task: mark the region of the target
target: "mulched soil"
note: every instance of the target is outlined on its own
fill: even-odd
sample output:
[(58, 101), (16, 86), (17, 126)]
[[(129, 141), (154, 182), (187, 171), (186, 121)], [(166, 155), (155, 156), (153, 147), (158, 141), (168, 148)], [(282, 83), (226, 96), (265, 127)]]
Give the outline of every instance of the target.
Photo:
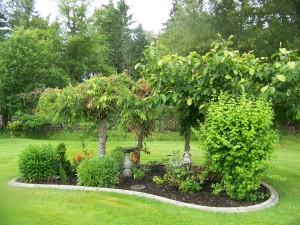
[[(158, 176), (162, 177), (165, 173), (165, 166), (161, 165), (156, 165), (154, 166), (150, 166), (149, 170), (144, 177), (140, 180), (136, 180), (132, 178), (122, 178), (120, 182), (116, 187), (117, 189), (132, 190), (137, 191), (135, 188), (144, 187), (143, 189), (139, 189), (138, 191), (159, 196), (178, 201), (198, 205), (208, 206), (215, 207), (238, 207), (255, 205), (263, 202), (267, 199), (260, 199), (256, 201), (238, 201), (230, 199), (224, 191), (218, 195), (211, 194), (213, 190), (210, 186), (211, 184), (210, 182), (206, 182), (202, 185), (202, 189), (198, 192), (194, 194), (185, 193), (175, 189), (175, 188), (166, 184), (160, 185), (156, 184), (153, 180), (153, 176)], [(76, 179), (73, 178), (68, 181), (67, 185), (76, 185)], [(263, 192), (267, 197), (268, 190), (262, 186), (259, 191)], [(48, 184), (62, 184), (59, 180), (58, 180), (47, 183)]]
[[(202, 189), (198, 192), (194, 194), (185, 193), (175, 189), (173, 187), (166, 184), (160, 185), (156, 184), (153, 180), (153, 176), (163, 176), (165, 172), (165, 167), (161, 165), (156, 166), (151, 166), (149, 172), (140, 180), (135, 180), (132, 178), (123, 179), (116, 188), (128, 190), (132, 190), (132, 186), (140, 185), (144, 185), (145, 188), (138, 191), (142, 192), (164, 197), (178, 201), (199, 205), (218, 207), (234, 207), (249, 206), (258, 204), (263, 202), (267, 199), (262, 200), (252, 201), (236, 201), (231, 199), (223, 192), (218, 195), (212, 194), (213, 189), (209, 186), (211, 185), (208, 181), (202, 185)], [(260, 191), (268, 193), (267, 189), (261, 186)]]

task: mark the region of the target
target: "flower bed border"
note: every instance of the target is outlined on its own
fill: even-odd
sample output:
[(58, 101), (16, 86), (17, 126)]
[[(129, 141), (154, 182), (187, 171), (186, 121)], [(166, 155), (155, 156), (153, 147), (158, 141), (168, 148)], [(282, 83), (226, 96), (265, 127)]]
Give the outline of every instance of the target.
[(137, 196), (155, 200), (166, 203), (172, 204), (180, 207), (184, 207), (213, 212), (239, 213), (255, 211), (264, 209), (269, 208), (275, 205), (279, 200), (279, 195), (277, 191), (271, 186), (267, 184), (262, 182), (262, 185), (270, 191), (270, 195), (269, 199), (262, 203), (256, 205), (240, 207), (214, 207), (185, 203), (155, 195), (134, 191), (119, 189), (108, 188), (88, 187), (84, 186), (64, 185), (44, 184), (40, 184), (22, 183), (17, 181), (18, 177), (9, 181), (7, 185), (15, 187), (36, 188), (50, 188), (68, 190), (74, 190), (93, 191), (115, 193), (120, 194), (124, 194)]

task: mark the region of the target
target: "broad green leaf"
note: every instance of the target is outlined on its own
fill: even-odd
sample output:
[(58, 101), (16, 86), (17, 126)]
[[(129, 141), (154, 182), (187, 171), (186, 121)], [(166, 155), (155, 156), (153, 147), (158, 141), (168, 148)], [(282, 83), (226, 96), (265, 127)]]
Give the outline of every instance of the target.
[(229, 75), (227, 75), (226, 74), (225, 79), (231, 79), (233, 78)]
[(153, 58), (155, 54), (155, 52), (152, 48), (149, 53), (151, 58)]
[(187, 61), (185, 57), (181, 56), (178, 56), (178, 60), (180, 60), (184, 62), (186, 62)]
[(175, 91), (172, 96), (173, 101), (176, 102), (177, 100), (177, 93)]
[(286, 48), (280, 48), (279, 50), (282, 54), (286, 54), (287, 52)]
[(287, 63), (287, 64), (290, 69), (294, 69), (296, 64), (295, 63), (294, 61), (291, 61)]
[(199, 62), (194, 65), (194, 69), (198, 69), (200, 65), (200, 62)]
[(157, 64), (160, 68), (161, 67), (164, 61), (163, 59), (161, 60), (159, 60)]
[(140, 65), (140, 63), (137, 63), (134, 68), (136, 71), (137, 69)]
[(161, 93), (161, 98), (165, 104), (166, 101), (166, 96), (162, 94)]
[(281, 63), (279, 62), (275, 62), (274, 64), (275, 68), (279, 68), (281, 65)]
[(266, 92), (269, 87), (269, 85), (264, 86), (262, 89), (261, 87), (261, 92), (264, 93)]
[(270, 92), (272, 95), (275, 91), (275, 88), (274, 87), (270, 87)]
[(233, 73), (236, 75), (238, 75), (238, 71), (237, 70), (233, 70)]
[(284, 82), (286, 81), (286, 77), (283, 75), (276, 75), (276, 77), (279, 81)]
[(187, 105), (189, 106), (192, 105), (192, 101), (193, 101), (190, 97), (187, 101)]
[(252, 67), (250, 68), (249, 69), (249, 73), (250, 75), (254, 75), (255, 71), (256, 70)]
[(207, 105), (204, 104), (200, 105), (199, 110), (200, 110), (206, 106)]

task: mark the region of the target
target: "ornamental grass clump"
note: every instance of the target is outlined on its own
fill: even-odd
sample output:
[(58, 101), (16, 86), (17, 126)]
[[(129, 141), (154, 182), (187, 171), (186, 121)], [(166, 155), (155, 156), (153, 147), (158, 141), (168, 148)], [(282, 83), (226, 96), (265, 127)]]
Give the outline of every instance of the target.
[(277, 133), (272, 127), (274, 114), (270, 103), (261, 98), (254, 100), (244, 95), (237, 97), (221, 94), (216, 101), (210, 103), (204, 123), (200, 125), (200, 130), (196, 133), (199, 139), (200, 146), (206, 153), (205, 163), (206, 165), (206, 174), (215, 174), (216, 176), (213, 186), (215, 195), (225, 190), (231, 198), (240, 200), (244, 199), (249, 200), (253, 200), (266, 197), (257, 190), (261, 187), (260, 180), (261, 176), (267, 170), (266, 161), (270, 158), (276, 147), (277, 143)]
[(27, 182), (32, 182), (51, 181), (55, 179), (57, 172), (57, 163), (56, 158), (55, 151), (52, 145), (30, 145), (20, 153), (18, 163), (20, 174), (20, 180)]
[(80, 164), (77, 170), (78, 183), (79, 185), (95, 187), (103, 187), (110, 188), (115, 187), (116, 183), (117, 185), (119, 181), (119, 173), (120, 175), (118, 163), (112, 158), (107, 156), (108, 157), (101, 157), (85, 160)]

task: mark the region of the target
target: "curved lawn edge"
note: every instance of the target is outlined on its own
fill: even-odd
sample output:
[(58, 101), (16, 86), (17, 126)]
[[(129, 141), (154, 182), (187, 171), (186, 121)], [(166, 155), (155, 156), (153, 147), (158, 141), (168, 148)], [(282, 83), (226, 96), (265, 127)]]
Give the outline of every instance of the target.
[(256, 205), (241, 207), (212, 207), (185, 203), (170, 199), (150, 194), (134, 191), (120, 189), (106, 188), (91, 187), (83, 186), (65, 185), (43, 184), (35, 184), (23, 183), (17, 182), (18, 177), (9, 181), (7, 185), (15, 187), (36, 188), (50, 188), (68, 190), (76, 190), (93, 191), (114, 193), (131, 195), (156, 200), (162, 202), (172, 204), (181, 207), (185, 207), (190, 208), (207, 211), (215, 212), (238, 213), (255, 211), (264, 209), (269, 208), (275, 205), (279, 200), (279, 195), (277, 191), (271, 186), (263, 182), (262, 181), (262, 185), (270, 191), (270, 195), (269, 199), (262, 203)]

